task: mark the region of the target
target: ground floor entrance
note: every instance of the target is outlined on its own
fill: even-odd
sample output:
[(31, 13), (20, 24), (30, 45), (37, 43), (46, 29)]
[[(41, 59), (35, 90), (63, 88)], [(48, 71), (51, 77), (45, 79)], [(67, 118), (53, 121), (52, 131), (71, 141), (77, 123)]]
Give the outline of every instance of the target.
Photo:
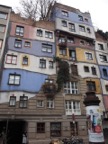
[(22, 142), (23, 133), (24, 134), (26, 134), (27, 127), (27, 123), (25, 121), (21, 120), (2, 120), (4, 121), (0, 121), (0, 143), (7, 144), (21, 144)]

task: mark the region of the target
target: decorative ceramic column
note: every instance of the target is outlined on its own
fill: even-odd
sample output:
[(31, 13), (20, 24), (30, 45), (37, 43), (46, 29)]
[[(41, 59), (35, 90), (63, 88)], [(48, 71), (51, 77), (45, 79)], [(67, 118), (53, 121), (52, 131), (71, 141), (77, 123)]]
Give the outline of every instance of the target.
[(89, 144), (105, 144), (104, 139), (103, 132), (102, 123), (101, 114), (99, 109), (99, 105), (100, 101), (98, 98), (97, 96), (96, 98), (95, 92), (88, 92), (87, 91), (86, 96), (83, 103), (85, 104), (86, 108), (87, 121), (88, 125), (88, 130), (89, 140)]

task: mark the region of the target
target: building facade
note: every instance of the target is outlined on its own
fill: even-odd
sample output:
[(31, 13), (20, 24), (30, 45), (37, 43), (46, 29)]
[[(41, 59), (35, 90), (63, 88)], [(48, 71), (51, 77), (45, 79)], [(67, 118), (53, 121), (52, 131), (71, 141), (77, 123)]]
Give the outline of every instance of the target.
[[(98, 57), (104, 53), (97, 50), (98, 40), (95, 34), (90, 15), (89, 13), (83, 13), (79, 10), (68, 6), (56, 3), (49, 11), (47, 19), (44, 21), (41, 20), (36, 22), (30, 19), (26, 19), (12, 12), (9, 20), (8, 38), (6, 42), (5, 49), (6, 50), (4, 55), (2, 54), (3, 58), (2, 67), (2, 72), (0, 98), (0, 133), (4, 133), (6, 137), (4, 140), (11, 144), (16, 142), (21, 143), (23, 134), (25, 134), (29, 144), (47, 144), (53, 139), (69, 137), (73, 135), (82, 138), (84, 142), (88, 142), (87, 121), (85, 109), (83, 102), (87, 91), (94, 91), (101, 101), (100, 108), (101, 114), (105, 111), (103, 101), (107, 96), (107, 91), (105, 94), (103, 83), (107, 84), (107, 79), (104, 79), (104, 75), (100, 72), (107, 67), (107, 63), (102, 65)], [(53, 59), (56, 58), (68, 65), (69, 71), (69, 80), (65, 81), (60, 91), (57, 91), (58, 85), (57, 81), (60, 67), (59, 63)], [(107, 49), (107, 44), (105, 41), (104, 45)], [(104, 43), (99, 41), (99, 45)], [(105, 49), (105, 55), (108, 53)], [(1, 141), (4, 139), (1, 135)]]

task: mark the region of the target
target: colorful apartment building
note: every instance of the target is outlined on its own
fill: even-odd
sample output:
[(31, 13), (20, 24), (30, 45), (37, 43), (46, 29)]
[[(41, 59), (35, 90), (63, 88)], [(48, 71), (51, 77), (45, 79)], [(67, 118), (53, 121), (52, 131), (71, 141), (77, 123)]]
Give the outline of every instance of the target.
[[(99, 62), (98, 56), (104, 53), (97, 50), (98, 40), (95, 34), (90, 15), (90, 13), (83, 13), (79, 10), (59, 3), (55, 3), (53, 7), (49, 9), (48, 16), (45, 21), (41, 20), (36, 22), (30, 19), (26, 19), (13, 12), (12, 11), (9, 20), (8, 38), (6, 42), (5, 49), (6, 50), (3, 56), (2, 71), (0, 98), (0, 133), (4, 132), (7, 141), (10, 137), (9, 144), (13, 144), (17, 141), (19, 144), (21, 143), (23, 134), (25, 134), (27, 138), (29, 144), (47, 144), (53, 139), (69, 137), (73, 135), (82, 138), (84, 142), (88, 142), (87, 121), (85, 109), (83, 102), (87, 91), (94, 91), (101, 101), (100, 106), (101, 115), (105, 111), (103, 101), (107, 96), (107, 90), (105, 93), (104, 87), (107, 83), (107, 80), (101, 72), (103, 69), (107, 68), (107, 64), (101, 64), (101, 59)], [(70, 77), (69, 81), (64, 83), (62, 88), (60, 91), (56, 91), (58, 86), (57, 81), (58, 72), (60, 68), (54, 60), (54, 58), (59, 58), (59, 60), (64, 61), (68, 64)], [(99, 44), (105, 44), (105, 47), (107, 47), (106, 42), (100, 42), (100, 39)], [(105, 56), (108, 52), (105, 50)], [(106, 110), (108, 105), (105, 105)]]

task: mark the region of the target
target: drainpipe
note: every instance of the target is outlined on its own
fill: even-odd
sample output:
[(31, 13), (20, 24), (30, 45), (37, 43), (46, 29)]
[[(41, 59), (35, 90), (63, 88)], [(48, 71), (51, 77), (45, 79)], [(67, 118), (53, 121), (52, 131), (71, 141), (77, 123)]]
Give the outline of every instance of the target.
[(87, 91), (86, 96), (83, 103), (84, 103), (84, 104), (86, 108), (87, 121), (88, 127), (87, 126), (88, 130), (89, 140), (89, 144), (105, 144), (105, 142), (103, 134), (102, 121), (101, 114), (99, 109), (99, 105), (100, 101), (98, 97), (95, 94), (95, 92), (88, 92)]

